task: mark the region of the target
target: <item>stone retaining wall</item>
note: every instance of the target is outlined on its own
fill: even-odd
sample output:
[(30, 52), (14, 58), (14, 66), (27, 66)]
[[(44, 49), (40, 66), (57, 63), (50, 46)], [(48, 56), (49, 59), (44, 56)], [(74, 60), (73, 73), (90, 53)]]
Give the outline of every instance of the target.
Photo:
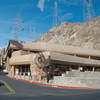
[(51, 83), (57, 85), (70, 86), (74, 86), (83, 87), (87, 87), (100, 88), (100, 72), (85, 72), (74, 71), (70, 72), (66, 72), (66, 74), (64, 74), (61, 76), (55, 76), (53, 82)]

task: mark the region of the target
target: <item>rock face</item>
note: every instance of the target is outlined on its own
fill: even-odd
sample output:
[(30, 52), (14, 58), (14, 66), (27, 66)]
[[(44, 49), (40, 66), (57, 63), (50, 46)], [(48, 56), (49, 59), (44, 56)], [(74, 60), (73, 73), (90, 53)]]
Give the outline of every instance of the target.
[(60, 25), (56, 27), (54, 27), (48, 31), (48, 32), (44, 34), (37, 40), (35, 41), (39, 41), (53, 43), (65, 45), (69, 45), (82, 47), (92, 49), (100, 49), (100, 17), (96, 17), (98, 18), (93, 19), (89, 22), (85, 23), (63, 23)]

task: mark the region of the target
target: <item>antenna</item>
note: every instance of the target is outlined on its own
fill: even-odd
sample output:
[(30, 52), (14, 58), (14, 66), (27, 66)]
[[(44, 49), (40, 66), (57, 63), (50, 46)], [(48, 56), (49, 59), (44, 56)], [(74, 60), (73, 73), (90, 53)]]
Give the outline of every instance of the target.
[(94, 17), (95, 13), (94, 15), (93, 4), (93, 0), (84, 0), (84, 4), (85, 16), (85, 20), (87, 21), (89, 21)]
[(22, 23), (23, 23), (21, 19), (19, 14), (17, 14), (16, 17), (15, 21), (15, 25), (13, 27), (13, 36), (14, 40), (19, 40), (21, 30), (22, 32), (23, 30)]
[(54, 2), (54, 18), (53, 21), (54, 19), (53, 24), (55, 26), (59, 25), (58, 24), (58, 1), (56, 0)]

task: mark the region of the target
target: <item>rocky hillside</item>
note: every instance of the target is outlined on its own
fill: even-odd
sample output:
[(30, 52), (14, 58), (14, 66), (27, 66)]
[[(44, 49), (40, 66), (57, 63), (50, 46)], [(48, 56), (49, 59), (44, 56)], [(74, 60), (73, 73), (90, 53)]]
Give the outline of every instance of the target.
[(85, 23), (66, 23), (68, 22), (63, 23), (60, 25), (56, 27), (54, 27), (51, 29), (46, 33), (40, 37), (37, 41), (42, 41), (52, 43), (54, 43), (66, 45), (70, 45), (82, 47), (87, 48), (96, 49), (100, 49), (100, 17), (98, 17), (94, 19), (89, 22)]

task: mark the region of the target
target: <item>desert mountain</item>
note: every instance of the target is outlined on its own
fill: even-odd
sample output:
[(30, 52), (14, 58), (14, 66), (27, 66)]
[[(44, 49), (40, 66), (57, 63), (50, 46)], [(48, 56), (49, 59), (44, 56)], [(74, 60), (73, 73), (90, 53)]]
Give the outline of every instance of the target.
[(51, 29), (46, 33), (45, 33), (37, 40), (35, 41), (39, 41), (52, 43), (66, 45), (78, 46), (81, 47), (93, 49), (100, 49), (100, 17), (98, 17), (96, 18), (91, 20), (91, 21), (83, 23), (69, 23), (65, 22), (58, 26), (54, 27)]

